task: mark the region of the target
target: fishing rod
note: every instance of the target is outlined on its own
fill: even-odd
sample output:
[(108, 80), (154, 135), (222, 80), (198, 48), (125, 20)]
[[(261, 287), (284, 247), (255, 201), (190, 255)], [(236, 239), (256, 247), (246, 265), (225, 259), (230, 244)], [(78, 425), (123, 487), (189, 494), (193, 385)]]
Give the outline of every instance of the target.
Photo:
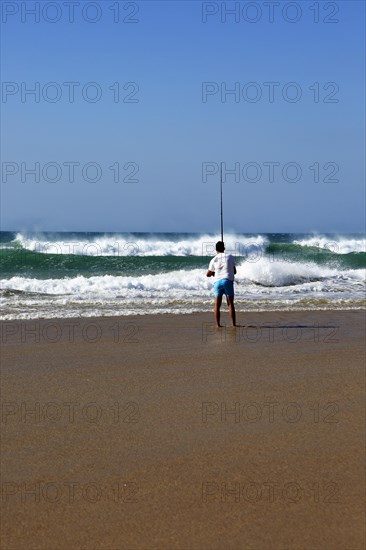
[(223, 234), (223, 200), (222, 181), (222, 162), (220, 162), (220, 194), (221, 212), (221, 239), (222, 243), (224, 241)]
[[(223, 229), (223, 187), (222, 182), (223, 184), (222, 177), (222, 162), (220, 162), (220, 204), (221, 208), (220, 212), (221, 230), (221, 241), (224, 242)], [(237, 285), (239, 281), (236, 278), (236, 280)]]

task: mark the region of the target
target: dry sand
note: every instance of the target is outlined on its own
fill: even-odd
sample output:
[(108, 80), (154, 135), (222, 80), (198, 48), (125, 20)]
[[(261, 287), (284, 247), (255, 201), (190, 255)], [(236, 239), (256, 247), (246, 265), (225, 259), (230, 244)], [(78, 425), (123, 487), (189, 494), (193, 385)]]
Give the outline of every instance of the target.
[[(107, 549), (288, 550), (360, 550), (364, 548), (365, 388), (365, 317), (362, 311), (326, 311), (322, 312), (253, 313), (239, 315), (238, 323), (252, 324), (254, 328), (214, 329), (212, 314), (150, 316), (127, 318), (2, 322), (2, 332), (2, 533), (1, 548), (19, 550)], [(224, 309), (221, 322), (229, 322)]]

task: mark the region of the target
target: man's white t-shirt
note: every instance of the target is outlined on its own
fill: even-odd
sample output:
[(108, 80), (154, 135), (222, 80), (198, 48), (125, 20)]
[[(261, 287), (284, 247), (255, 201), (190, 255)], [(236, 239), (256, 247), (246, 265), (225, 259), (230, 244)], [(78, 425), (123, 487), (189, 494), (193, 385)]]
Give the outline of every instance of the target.
[(233, 256), (224, 252), (222, 253), (217, 253), (215, 257), (210, 261), (209, 267), (209, 271), (215, 272), (215, 280), (217, 281), (221, 279), (229, 279), (230, 281), (234, 281), (234, 273), (235, 261)]

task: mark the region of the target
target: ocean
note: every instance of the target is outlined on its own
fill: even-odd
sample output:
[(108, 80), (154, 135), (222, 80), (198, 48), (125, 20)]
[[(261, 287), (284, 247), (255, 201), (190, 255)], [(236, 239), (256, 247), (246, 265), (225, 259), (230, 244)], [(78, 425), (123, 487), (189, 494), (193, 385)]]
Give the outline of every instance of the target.
[[(213, 311), (213, 279), (205, 276), (218, 236), (211, 234), (173, 233), (48, 233), (0, 232), (1, 292), (1, 320), (106, 316), (144, 315), (154, 313), (169, 313), (178, 314)], [(366, 244), (364, 236), (357, 234), (338, 235), (292, 234), (230, 234), (225, 235), (226, 251), (235, 256), (237, 267), (235, 298), (238, 313), (253, 311), (341, 309), (362, 309), (365, 305)]]

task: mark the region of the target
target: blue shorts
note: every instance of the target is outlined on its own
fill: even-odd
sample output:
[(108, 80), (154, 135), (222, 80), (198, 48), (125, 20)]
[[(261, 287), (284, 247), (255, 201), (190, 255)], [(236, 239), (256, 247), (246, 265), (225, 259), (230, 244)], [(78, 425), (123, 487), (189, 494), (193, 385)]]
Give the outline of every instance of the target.
[(214, 296), (217, 297), (222, 297), (224, 293), (227, 296), (234, 296), (234, 287), (233, 282), (228, 279), (219, 279), (221, 280), (215, 282), (214, 285)]

